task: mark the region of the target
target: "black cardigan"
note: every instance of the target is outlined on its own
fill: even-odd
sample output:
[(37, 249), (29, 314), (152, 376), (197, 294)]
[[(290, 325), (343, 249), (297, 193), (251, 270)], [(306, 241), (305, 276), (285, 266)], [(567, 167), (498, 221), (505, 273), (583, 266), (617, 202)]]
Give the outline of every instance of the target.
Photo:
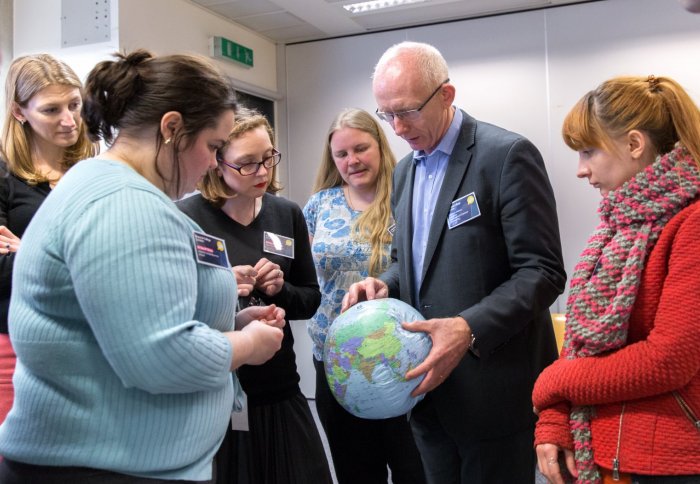
[[(21, 238), (34, 215), (50, 192), (51, 188), (47, 182), (32, 186), (22, 179), (8, 172), (5, 163), (0, 161), (0, 225), (5, 225), (17, 236)], [(12, 252), (6, 255), (0, 256), (0, 333), (7, 334), (8, 330), (8, 314), (11, 291), (12, 273), (16, 253)]]
[[(207, 233), (225, 240), (230, 265), (255, 265), (262, 256), (279, 265), (284, 273), (284, 285), (277, 295), (270, 297), (256, 291), (252, 294), (266, 304), (275, 304), (285, 310), (287, 319), (281, 349), (266, 363), (258, 366), (244, 365), (237, 370), (239, 380), (248, 397), (248, 402), (252, 406), (274, 403), (289, 398), (300, 391), (292, 333), (288, 321), (307, 319), (314, 315), (320, 303), (321, 298), (306, 225), (301, 209), (291, 201), (268, 194), (264, 195), (260, 212), (250, 225), (244, 226), (231, 219), (219, 208), (215, 207), (198, 194), (178, 202), (179, 208), (196, 222)], [(294, 239), (294, 259), (263, 252), (263, 235), (264, 231)], [(249, 298), (243, 298), (244, 308)]]

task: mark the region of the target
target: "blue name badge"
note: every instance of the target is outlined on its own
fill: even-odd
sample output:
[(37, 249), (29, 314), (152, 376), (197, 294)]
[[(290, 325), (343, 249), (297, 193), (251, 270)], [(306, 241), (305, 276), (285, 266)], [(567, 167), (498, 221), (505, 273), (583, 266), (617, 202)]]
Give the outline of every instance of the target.
[(450, 210), (448, 217), (448, 225), (449, 229), (452, 229), (478, 217), (481, 215), (477, 200), (474, 192), (453, 201)]
[(198, 263), (221, 268), (230, 269), (230, 265), (228, 260), (225, 242), (224, 240), (204, 233), (193, 231), (193, 235), (195, 247), (195, 252)]

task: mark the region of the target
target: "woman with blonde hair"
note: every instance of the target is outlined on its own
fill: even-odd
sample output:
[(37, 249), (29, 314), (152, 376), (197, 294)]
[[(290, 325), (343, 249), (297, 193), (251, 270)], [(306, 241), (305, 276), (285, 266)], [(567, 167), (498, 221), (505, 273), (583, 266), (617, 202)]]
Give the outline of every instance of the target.
[[(227, 254), (238, 284), (239, 302), (242, 307), (272, 303), (285, 310), (287, 320), (302, 320), (311, 317), (319, 306), (320, 295), (309, 244), (308, 234), (301, 209), (295, 203), (274, 195), (281, 187), (275, 177), (276, 169), (283, 155), (275, 149), (273, 130), (266, 118), (256, 111), (240, 107), (236, 112), (235, 124), (227, 140), (217, 153), (218, 168), (209, 172), (199, 186), (201, 193), (179, 201), (179, 208), (200, 225), (207, 233), (222, 239), (229, 248)], [(281, 348), (267, 363), (258, 366), (242, 365), (236, 373), (247, 396), (247, 421), (243, 425), (238, 417), (234, 419), (216, 456), (217, 483), (254, 484), (328, 484), (332, 481), (323, 445), (307, 401), (299, 386), (293, 335), (287, 321)]]
[(12, 404), (14, 395), (12, 380), (15, 364), (15, 356), (8, 334), (8, 315), (12, 275), (16, 252), (20, 247), (23, 234), (34, 214), (55, 185), (67, 170), (80, 160), (95, 155), (97, 146), (88, 139), (86, 128), (81, 119), (82, 97), (82, 84), (72, 69), (65, 63), (47, 54), (21, 56), (11, 63), (6, 81), (6, 110), (0, 146), (2, 151), (0, 163), (0, 424), (4, 420)]
[(322, 360), (323, 347), (328, 328), (339, 314), (343, 297), (351, 284), (371, 275), (378, 275), (388, 266), (393, 229), (390, 203), (391, 179), (396, 162), (383, 131), (373, 116), (361, 109), (345, 109), (336, 116), (328, 131), (313, 194), (303, 209), (312, 243), (312, 251), (322, 295), (320, 309), (309, 322), (309, 331), (314, 344), (313, 355), (316, 372), (316, 404), (321, 422), (327, 435), (336, 473), (339, 483), (387, 483), (387, 465), (391, 470), (392, 481), (397, 484), (424, 482), (422, 465), (406, 416), (383, 420), (369, 420), (356, 417), (345, 410), (335, 400), (326, 381)]
[(543, 371), (534, 387), (533, 402), (539, 414), (535, 437), (539, 469), (551, 483), (562, 483), (574, 476), (579, 484), (615, 481), (638, 483), (700, 483), (700, 337), (697, 315), (700, 311), (700, 274), (697, 270), (700, 259), (697, 242), (700, 238), (700, 169), (700, 110), (681, 86), (666, 76), (612, 78), (584, 96), (565, 117), (562, 131), (565, 144), (579, 152), (578, 178), (585, 178), (603, 195), (599, 210), (601, 223), (591, 237), (571, 278), (564, 345), (561, 358)]

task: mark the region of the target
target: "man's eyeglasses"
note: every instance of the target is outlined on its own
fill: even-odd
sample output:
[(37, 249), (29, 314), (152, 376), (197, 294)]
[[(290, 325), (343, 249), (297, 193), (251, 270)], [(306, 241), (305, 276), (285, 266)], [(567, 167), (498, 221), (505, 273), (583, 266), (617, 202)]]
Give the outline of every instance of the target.
[(216, 155), (217, 162), (237, 171), (243, 176), (248, 176), (256, 174), (258, 172), (261, 165), (268, 169), (272, 168), (280, 163), (282, 154), (278, 151), (273, 149), (272, 155), (263, 159), (262, 161), (258, 162), (247, 163), (239, 166), (225, 161), (222, 155), (221, 150), (217, 150)]
[(376, 115), (381, 119), (391, 124), (395, 121), (395, 117), (405, 122), (412, 122), (418, 119), (421, 111), (433, 97), (437, 94), (444, 84), (449, 83), (449, 78), (440, 84), (426, 100), (418, 108), (397, 112), (387, 112), (376, 110)]

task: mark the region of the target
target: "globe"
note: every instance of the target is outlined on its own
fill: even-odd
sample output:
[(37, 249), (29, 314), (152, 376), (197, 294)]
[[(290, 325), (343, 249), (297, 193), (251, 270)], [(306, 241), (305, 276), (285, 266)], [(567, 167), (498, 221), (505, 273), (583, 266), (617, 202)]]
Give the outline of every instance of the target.
[(423, 376), (409, 381), (403, 376), (423, 361), (431, 350), (432, 341), (425, 332), (411, 332), (402, 328), (401, 322), (423, 320), (423, 316), (411, 306), (397, 299), (385, 298), (357, 303), (337, 318), (330, 327), (326, 338), (323, 354), (325, 373), (331, 392), (342, 407), (355, 416), (370, 419), (383, 419), (406, 414), (424, 396), (413, 397), (409, 394), (421, 383)]

